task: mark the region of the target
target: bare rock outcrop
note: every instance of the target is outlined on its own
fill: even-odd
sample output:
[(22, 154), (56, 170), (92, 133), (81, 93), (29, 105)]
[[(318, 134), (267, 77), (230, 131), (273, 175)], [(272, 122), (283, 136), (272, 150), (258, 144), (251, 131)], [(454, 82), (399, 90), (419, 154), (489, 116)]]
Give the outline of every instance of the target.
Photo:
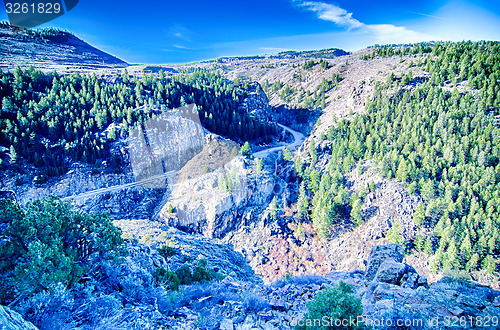
[(0, 305), (0, 328), (7, 330), (35, 330), (39, 329), (31, 323), (23, 319), (20, 314), (12, 310), (7, 307)]

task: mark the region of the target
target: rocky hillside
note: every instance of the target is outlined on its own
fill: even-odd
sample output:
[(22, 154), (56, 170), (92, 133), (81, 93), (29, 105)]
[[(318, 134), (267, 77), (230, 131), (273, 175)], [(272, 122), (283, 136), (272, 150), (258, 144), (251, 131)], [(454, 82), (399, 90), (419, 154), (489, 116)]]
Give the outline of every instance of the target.
[[(81, 296), (58, 292), (69, 313), (57, 322), (103, 327), (191, 329), (288, 329), (306, 313), (306, 305), (320, 290), (343, 281), (351, 285), (362, 303), (366, 320), (421, 320), (405, 328), (426, 329), (446, 327), (446, 320), (485, 318), (500, 315), (499, 281), (498, 195), (499, 147), (495, 87), (496, 73), (486, 62), (467, 73), (467, 56), (458, 54), (470, 51), (470, 45), (435, 45), (388, 53), (369, 48), (352, 54), (334, 50), (227, 59), (176, 66), (168, 74), (182, 82), (188, 69), (196, 75), (217, 70), (224, 75), (215, 77), (223, 92), (238, 100), (238, 114), (232, 109), (210, 113), (208, 122), (212, 124), (223, 115), (234, 120), (231, 131), (235, 140), (239, 133), (260, 131), (252, 122), (242, 125), (241, 116), (280, 125), (283, 131), (274, 135), (276, 141), (259, 141), (245, 149), (236, 143), (178, 118), (160, 127), (141, 122), (137, 131), (128, 131), (111, 144), (110, 152), (124, 155), (122, 165), (113, 168), (105, 161), (90, 165), (73, 162), (66, 173), (45, 183), (35, 179), (35, 167), (3, 171), (0, 188), (14, 191), (23, 207), (31, 200), (52, 194), (71, 199), (82, 211), (109, 211), (124, 234), (130, 254), (122, 268), (107, 266), (92, 273), (92, 280), (106, 283), (90, 296), (93, 305), (111, 302), (118, 317), (97, 313), (81, 322)], [(157, 279), (161, 272), (177, 272), (185, 266), (194, 271), (203, 261), (208, 270), (225, 278), (213, 278), (208, 283), (186, 284), (177, 292)], [(147, 89), (136, 88), (142, 102), (151, 104), (162, 97), (150, 82), (161, 75), (157, 66), (153, 75), (141, 76)], [(304, 143), (290, 152), (285, 146), (296, 146), (285, 125), (308, 135)], [(47, 315), (31, 315), (30, 305), (16, 307), (36, 324), (47, 325)], [(15, 46), (26, 38), (6, 32), (0, 36)], [(483, 70), (494, 79), (483, 80), (476, 73)], [(5, 148), (3, 156), (10, 161), (15, 153)], [(42, 41), (39, 46), (58, 47), (53, 41)], [(189, 93), (179, 97), (181, 105), (191, 97)], [(386, 329), (392, 326), (374, 323), (374, 328)], [(63, 36), (68, 43), (76, 42), (73, 36)], [(88, 59), (88, 69), (97, 64)], [(235, 86), (247, 92), (239, 95)], [(453, 59), (446, 71), (442, 66)]]
[[(431, 284), (412, 267), (403, 262), (403, 247), (396, 245), (374, 246), (367, 261), (366, 270), (357, 270), (353, 272), (334, 272), (321, 276), (302, 276), (279, 280), (268, 286), (262, 284), (244, 262), (241, 255), (236, 254), (227, 246), (215, 244), (204, 238), (188, 235), (171, 230), (163, 232), (158, 225), (155, 229), (148, 223), (151, 229), (158, 230), (174, 249), (172, 255), (164, 257), (147, 245), (135, 244), (129, 246), (129, 255), (122, 266), (115, 269), (104, 267), (100, 286), (108, 288), (105, 294), (95, 290), (89, 304), (78, 306), (82, 301), (71, 293), (62, 291), (56, 292), (49, 301), (47, 296), (37, 295), (31, 302), (15, 308), (44, 329), (49, 325), (57, 324), (61, 327), (76, 327), (84, 329), (95, 327), (132, 329), (140, 326), (154, 329), (290, 329), (301, 321), (307, 310), (307, 304), (322, 290), (343, 282), (353, 286), (355, 296), (362, 302), (364, 324), (376, 329), (393, 328), (397, 324), (408, 329), (447, 329), (453, 320), (486, 320), (496, 327), (500, 310), (500, 293), (468, 280), (448, 277)], [(208, 265), (225, 274), (223, 279), (206, 283), (183, 285), (179, 291), (169, 292), (162, 287), (154, 287), (154, 269), (158, 267), (176, 268), (198, 258), (208, 258)], [(8, 329), (33, 328), (15, 313), (5, 309), (6, 313), (0, 313), (0, 325)], [(37, 302), (42, 308), (36, 311), (28, 309), (28, 305)], [(126, 233), (134, 229), (120, 222)], [(162, 236), (157, 236), (149, 244), (158, 244)], [(464, 329), (471, 327), (462, 325), (457, 328)], [(104, 312), (100, 306), (105, 306), (108, 312)]]
[(122, 68), (128, 66), (127, 63), (90, 45), (69, 32), (58, 31), (49, 29), (43, 30), (36, 30), (24, 32), (14, 32), (7, 25), (0, 28), (0, 68), (4, 70), (12, 70), (17, 66), (25, 68), (29, 66), (46, 71), (52, 71), (65, 72), (68, 70), (93, 70), (101, 68)]

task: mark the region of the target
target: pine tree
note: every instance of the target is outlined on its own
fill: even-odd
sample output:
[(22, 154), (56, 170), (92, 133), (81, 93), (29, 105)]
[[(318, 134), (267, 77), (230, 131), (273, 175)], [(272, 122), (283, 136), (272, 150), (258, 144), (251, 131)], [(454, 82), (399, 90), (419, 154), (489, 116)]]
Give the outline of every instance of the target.
[(17, 163), (18, 159), (18, 155), (13, 144), (12, 146), (11, 144), (10, 149), (9, 155), (10, 159), (10, 162), (13, 164)]
[(356, 199), (353, 204), (350, 214), (350, 215), (355, 226), (359, 226), (362, 223), (363, 219), (361, 209), (361, 201), (358, 199)]
[(276, 221), (277, 219), (277, 212), (278, 208), (277, 205), (276, 196), (274, 196), (269, 206), (271, 220)]
[(386, 234), (386, 238), (388, 239), (390, 243), (402, 245), (404, 242), (401, 234), (402, 232), (401, 224), (399, 220), (397, 220), (392, 223), (392, 225)]
[(262, 170), (263, 166), (263, 159), (259, 158), (258, 157), (255, 161), (255, 169), (257, 174), (260, 174)]
[(428, 238), (425, 241), (423, 251), (426, 255), (431, 256), (433, 253), (433, 249), (432, 242), (430, 237), (426, 237)]
[(249, 141), (245, 142), (243, 146), (241, 148), (240, 153), (244, 156), (250, 156), (251, 154), (251, 149), (249, 143), (247, 142)]
[(292, 155), (289, 149), (285, 147), (284, 149), (283, 147), (283, 159), (286, 161), (291, 161), (292, 157)]
[(297, 207), (299, 214), (300, 218), (305, 218), (307, 215), (309, 207), (309, 203), (305, 190), (305, 182), (303, 181), (300, 186), (299, 191), (299, 195), (297, 203)]
[(423, 251), (424, 243), (424, 239), (422, 235), (418, 234), (419, 235), (416, 235), (414, 242), (415, 247), (417, 251), (421, 252)]

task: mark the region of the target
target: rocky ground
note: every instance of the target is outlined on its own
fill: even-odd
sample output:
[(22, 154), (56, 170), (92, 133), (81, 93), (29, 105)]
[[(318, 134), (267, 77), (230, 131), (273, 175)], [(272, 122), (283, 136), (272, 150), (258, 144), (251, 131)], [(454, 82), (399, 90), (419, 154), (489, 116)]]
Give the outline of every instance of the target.
[[(112, 311), (91, 324), (77, 324), (72, 316), (61, 320), (61, 314), (72, 302), (59, 297), (58, 311), (44, 317), (36, 316), (33, 321), (46, 328), (47, 322), (57, 320), (62, 328), (68, 327), (81, 329), (100, 328), (130, 329), (139, 327), (153, 329), (288, 329), (299, 322), (307, 310), (307, 304), (319, 291), (342, 281), (353, 286), (355, 295), (362, 303), (365, 324), (375, 329), (467, 329), (479, 327), (477, 322), (488, 322), (493, 329), (498, 328), (498, 316), (500, 312), (500, 292), (466, 279), (445, 278), (429, 285), (426, 277), (418, 274), (414, 268), (402, 262), (404, 254), (401, 245), (383, 245), (374, 247), (367, 261), (367, 269), (350, 272), (334, 272), (321, 276), (299, 276), (280, 280), (264, 286), (245, 263), (241, 255), (233, 252), (229, 246), (215, 244), (202, 237), (187, 235), (174, 230), (170, 230), (165, 233), (176, 246), (176, 254), (165, 259), (147, 245), (133, 244), (129, 246), (130, 255), (120, 267), (105, 268), (101, 280), (123, 288), (121, 292), (109, 292), (93, 299), (114, 302), (106, 307)], [(175, 267), (195, 259), (196, 254), (209, 258), (208, 266), (215, 267), (224, 274), (224, 280), (183, 286), (178, 292), (166, 291), (161, 287), (156, 288), (152, 276), (153, 270), (159, 266)], [(7, 329), (32, 329), (31, 325), (22, 320), (16, 313), (5, 307), (0, 310), (0, 325)], [(28, 311), (21, 306), (15, 308), (22, 313)], [(79, 313), (76, 307), (72, 314)]]

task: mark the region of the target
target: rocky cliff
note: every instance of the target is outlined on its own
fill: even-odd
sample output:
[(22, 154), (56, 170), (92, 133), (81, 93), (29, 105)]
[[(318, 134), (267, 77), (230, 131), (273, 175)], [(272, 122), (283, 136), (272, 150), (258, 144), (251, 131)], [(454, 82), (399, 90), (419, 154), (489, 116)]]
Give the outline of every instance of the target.
[(25, 320), (16, 312), (6, 307), (0, 305), (0, 328), (8, 330), (37, 330), (37, 328), (31, 323)]
[[(255, 171), (254, 161), (239, 156), (212, 172), (193, 178), (178, 182), (170, 195), (166, 205), (158, 216), (169, 224), (202, 234), (208, 237), (222, 238), (228, 233), (238, 229), (260, 216), (271, 200), (276, 186), (284, 185), (279, 179), (266, 175), (258, 175)], [(168, 209), (171, 205), (174, 209), (175, 213), (170, 213)]]

